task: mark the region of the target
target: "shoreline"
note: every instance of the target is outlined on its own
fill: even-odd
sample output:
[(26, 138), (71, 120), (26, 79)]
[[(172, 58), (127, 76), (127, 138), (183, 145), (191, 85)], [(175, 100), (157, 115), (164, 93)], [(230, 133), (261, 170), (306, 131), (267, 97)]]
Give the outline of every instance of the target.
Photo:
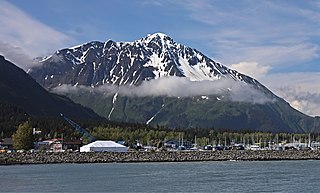
[(240, 151), (235, 150), (233, 151), (189, 151), (167, 152), (125, 152), (121, 153), (113, 152), (106, 152), (102, 153), (98, 152), (61, 152), (57, 153), (51, 152), (43, 152), (10, 153), (0, 154), (0, 165), (13, 165), (36, 164), (48, 164), (71, 163), (77, 163), (81, 164), (86, 163), (127, 163), (150, 162), (179, 162), (224, 161), (269, 161), (292, 160), (320, 160), (320, 150), (313, 151), (313, 150), (300, 151), (296, 150), (280, 151), (268, 151), (264, 150), (258, 151), (244, 150)]

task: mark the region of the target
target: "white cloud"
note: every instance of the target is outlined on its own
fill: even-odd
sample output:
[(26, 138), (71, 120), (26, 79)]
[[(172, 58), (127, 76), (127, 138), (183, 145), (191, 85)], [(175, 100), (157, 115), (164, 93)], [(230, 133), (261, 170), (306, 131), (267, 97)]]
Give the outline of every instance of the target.
[(319, 106), (320, 102), (320, 92), (316, 93), (304, 92), (298, 89), (293, 86), (289, 87), (284, 87), (278, 88), (278, 92), (291, 104), (291, 106), (300, 111), (303, 112), (308, 115), (313, 116), (319, 116), (320, 114)]
[(55, 88), (53, 91), (59, 94), (73, 93), (84, 92), (97, 92), (104, 95), (109, 96), (114, 95), (117, 91), (120, 95), (127, 96), (136, 96), (140, 97), (151, 96), (187, 97), (201, 96), (206, 95), (215, 95), (227, 97), (233, 101), (237, 101), (261, 104), (268, 102), (273, 102), (273, 99), (271, 99), (264, 94), (242, 82), (235, 81), (228, 79), (224, 79), (213, 81), (191, 81), (187, 78), (179, 77), (162, 77), (162, 78), (145, 81), (139, 86), (122, 86), (118, 87), (114, 85), (105, 85), (94, 88), (83, 86), (79, 86), (75, 87), (70, 85), (63, 85)]
[[(34, 19), (19, 9), (12, 5), (6, 1), (0, 1), (0, 38), (1, 40), (0, 53), (13, 62), (18, 62), (19, 67), (25, 68), (25, 64), (21, 63), (21, 59), (14, 57), (18, 52), (22, 53), (18, 55), (26, 55), (32, 58), (51, 52), (61, 47), (71, 39), (68, 36), (62, 33), (57, 31), (50, 27)], [(10, 48), (16, 48), (11, 52)]]
[[(135, 87), (136, 86), (131, 87), (123, 86), (119, 87), (114, 85), (105, 85), (94, 88), (82, 86), (75, 87), (70, 85), (63, 85), (54, 89), (54, 92), (60, 94), (84, 92), (97, 92), (109, 96), (117, 92), (121, 95), (130, 96), (156, 96), (187, 97), (206, 95), (218, 95), (222, 96), (226, 94), (227, 87), (231, 89), (230, 98), (234, 101), (241, 101), (261, 104), (274, 101), (255, 90), (242, 84), (237, 84), (233, 81), (212, 81), (192, 82), (186, 78), (170, 77), (166, 77), (158, 79), (144, 82), (141, 86)], [(320, 79), (320, 73), (290, 73), (288, 74), (279, 74), (267, 75), (262, 78), (260, 82), (277, 95), (290, 103), (292, 107), (310, 116), (320, 116), (320, 111), (319, 107), (320, 101), (320, 89), (319, 85)]]
[(189, 12), (189, 17), (201, 24), (203, 24), (201, 28), (195, 28), (184, 34), (189, 38), (194, 40), (195, 38), (207, 45), (207, 50), (211, 50), (208, 55), (224, 64), (232, 64), (239, 63), (243, 61), (251, 61), (256, 62), (260, 65), (269, 66), (276, 68), (280, 65), (292, 66), (317, 59), (319, 56), (320, 48), (315, 37), (319, 37), (320, 33), (320, 15), (317, 10), (311, 11), (314, 6), (312, 2), (307, 3), (300, 7), (299, 3), (292, 3), (277, 1), (263, 1), (258, 3), (248, 0), (233, 2), (226, 1), (216, 2), (207, 0), (199, 1), (187, 1), (176, 1), (176, 4)]
[(142, 3), (142, 5), (149, 5), (162, 6), (164, 2), (163, 0), (144, 0), (140, 3)]
[[(290, 68), (292, 72), (311, 69), (316, 71), (318, 69), (318, 62), (320, 50), (319, 42), (320, 32), (320, 23), (319, 2), (315, 1), (294, 2), (288, 1), (261, 1), (258, 3), (253, 0), (233, 1), (212, 1), (208, 0), (198, 1), (187, 0), (183, 1), (175, 1), (178, 6), (188, 11), (188, 16), (202, 26), (195, 28), (183, 34), (186, 39), (197, 40), (205, 45), (207, 50), (206, 54), (224, 64), (238, 70), (243, 73), (257, 78), (279, 96), (282, 97), (297, 109), (309, 115), (320, 115), (319, 101), (320, 91), (320, 73), (296, 73), (268, 74), (271, 70), (274, 73), (281, 69), (281, 70)], [(314, 63), (314, 69), (303, 65), (306, 63)], [(242, 63), (245, 61), (249, 61), (249, 63)]]
[(231, 67), (229, 68), (237, 70), (239, 72), (250, 76), (256, 79), (258, 79), (266, 75), (270, 69), (270, 67), (268, 66), (261, 66), (256, 62), (241, 62), (237, 64), (233, 64), (229, 66)]
[(0, 40), (0, 54), (4, 56), (5, 56), (6, 60), (8, 60), (25, 70), (29, 68), (30, 66), (34, 66), (33, 58), (32, 60), (29, 55), (25, 53), (25, 52), (22, 48), (18, 47), (14, 47), (14, 46), (8, 43), (5, 43)]
[(320, 88), (319, 84), (320, 80), (320, 72), (303, 72), (301, 73), (286, 73), (274, 74), (265, 76), (261, 81), (264, 84), (277, 95), (283, 98), (292, 105), (291, 106), (304, 113), (311, 116), (320, 116), (320, 110), (319, 106), (320, 102)]
[[(310, 44), (298, 44), (296, 45), (284, 45), (262, 46), (257, 46), (251, 47), (249, 46), (238, 50), (237, 54), (234, 54), (232, 57), (227, 54), (226, 55), (227, 58), (223, 58), (221, 59), (227, 63), (233, 63), (237, 61), (254, 61), (268, 68), (271, 66), (275, 68), (279, 65), (284, 66), (292, 66), (303, 63), (312, 59), (318, 58), (319, 56), (320, 47), (316, 45)], [(225, 50), (225, 52), (230, 53), (233, 51), (231, 50)]]

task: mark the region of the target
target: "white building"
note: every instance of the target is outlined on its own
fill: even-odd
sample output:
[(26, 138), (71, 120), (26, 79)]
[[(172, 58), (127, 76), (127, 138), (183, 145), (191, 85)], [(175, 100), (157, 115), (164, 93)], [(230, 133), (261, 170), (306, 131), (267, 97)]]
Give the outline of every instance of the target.
[(80, 152), (127, 152), (129, 148), (123, 145), (117, 143), (113, 141), (97, 141), (93, 142), (84, 146), (80, 147)]

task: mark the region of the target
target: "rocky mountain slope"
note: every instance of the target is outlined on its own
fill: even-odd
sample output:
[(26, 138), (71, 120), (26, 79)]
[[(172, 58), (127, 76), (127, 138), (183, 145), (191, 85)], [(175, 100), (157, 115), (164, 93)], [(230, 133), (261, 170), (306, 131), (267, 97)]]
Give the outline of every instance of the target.
[(34, 68), (28, 73), (33, 77), (42, 85), (47, 88), (52, 88), (64, 84), (69, 84), (74, 86), (81, 85), (95, 87), (106, 84), (126, 85), (139, 85), (143, 81), (168, 76), (186, 77), (193, 81), (200, 81), (207, 80), (212, 81), (224, 78), (228, 78), (254, 85), (257, 87), (264, 87), (259, 82), (249, 77), (215, 62), (195, 49), (177, 43), (167, 35), (160, 33), (154, 34), (133, 42), (115, 42), (111, 40), (104, 42), (95, 41), (70, 48), (60, 50), (52, 55), (41, 60), (42, 66), (38, 68)]
[(50, 93), (39, 85), (37, 82), (21, 69), (16, 66), (12, 63), (8, 61), (2, 56), (0, 56), (0, 64), (1, 68), (0, 73), (0, 104), (8, 104), (16, 106), (25, 110), (28, 114), (38, 116), (51, 116), (58, 117), (60, 112), (62, 112), (72, 117), (91, 119), (97, 119), (102, 118), (90, 109), (82, 106), (73, 102), (69, 99), (63, 96), (58, 95)]
[(228, 129), (235, 129), (281, 131), (303, 132), (316, 130), (318, 122), (311, 118), (295, 110), (282, 99), (276, 96), (256, 80), (220, 64), (207, 57), (197, 50), (178, 43), (165, 34), (157, 33), (132, 42), (116, 42), (111, 40), (104, 42), (95, 41), (70, 48), (62, 49), (47, 57), (40, 60), (41, 65), (27, 72), (39, 82), (44, 88), (67, 95), (73, 100), (93, 109), (98, 113), (112, 120), (136, 122), (173, 127), (208, 127)]

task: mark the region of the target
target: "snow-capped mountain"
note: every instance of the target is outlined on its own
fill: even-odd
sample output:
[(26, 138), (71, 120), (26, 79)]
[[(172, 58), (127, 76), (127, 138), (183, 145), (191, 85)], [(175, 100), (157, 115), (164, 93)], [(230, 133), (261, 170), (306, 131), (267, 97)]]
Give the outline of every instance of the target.
[(73, 86), (82, 85), (96, 87), (100, 85), (108, 84), (125, 85), (139, 85), (145, 80), (156, 79), (166, 76), (171, 76), (186, 77), (193, 81), (199, 81), (208, 80), (212, 81), (223, 78), (227, 78), (253, 85), (259, 88), (265, 88), (260, 83), (253, 79), (234, 70), (232, 70), (212, 60), (197, 50), (178, 43), (168, 36), (162, 33), (157, 33), (132, 42), (115, 42), (111, 40), (104, 42), (95, 41), (88, 43), (60, 50), (56, 52), (52, 55), (41, 60), (42, 65), (29, 71), (29, 74), (35, 78), (40, 84), (49, 89), (64, 84), (75, 85)]
[[(110, 40), (103, 42), (96, 41), (56, 51), (53, 55), (38, 60), (42, 64), (28, 71), (31, 76), (44, 87), (50, 90), (56, 88), (67, 90), (64, 94), (76, 102), (91, 108), (97, 113), (111, 120), (142, 123), (169, 127), (190, 128), (204, 128), (247, 129), (280, 132), (303, 132), (315, 130), (319, 123), (315, 124), (313, 119), (295, 110), (282, 99), (275, 95), (255, 79), (228, 68), (214, 61), (197, 50), (178, 43), (168, 36), (161, 33), (157, 33), (132, 42), (117, 42)], [(120, 93), (120, 88), (134, 89), (135, 93), (143, 93), (150, 88), (157, 90), (161, 89), (156, 86), (146, 88), (147, 83), (160, 82), (166, 78), (162, 77), (169, 77), (175, 80), (179, 77), (185, 77), (179, 80), (189, 79), (186, 85), (184, 81), (183, 88), (179, 87), (178, 92), (192, 89), (189, 81), (193, 81), (192, 86), (198, 95), (193, 95), (188, 97), (182, 97), (170, 94), (164, 95), (128, 95)], [(232, 100), (232, 88), (227, 87), (219, 88), (224, 92), (208, 92), (211, 94), (198, 94), (198, 86), (207, 90), (225, 80), (239, 86), (239, 92), (234, 92), (236, 100)], [(116, 91), (96, 92), (101, 85), (106, 85), (116, 89)], [(166, 90), (168, 84), (178, 84), (176, 80), (164, 85)], [(249, 100), (237, 100), (237, 98), (249, 98)]]

